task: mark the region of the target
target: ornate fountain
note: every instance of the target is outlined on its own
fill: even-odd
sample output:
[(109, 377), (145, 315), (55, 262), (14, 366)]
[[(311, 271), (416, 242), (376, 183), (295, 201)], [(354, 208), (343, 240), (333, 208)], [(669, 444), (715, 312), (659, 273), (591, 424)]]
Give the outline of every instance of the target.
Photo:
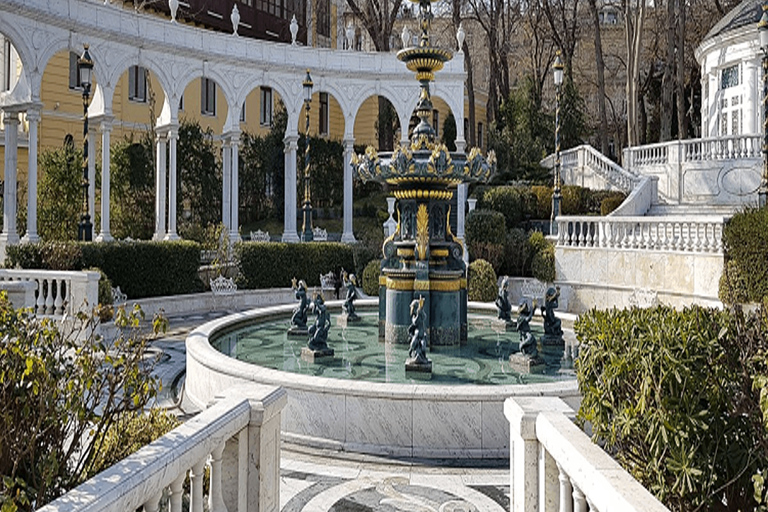
[(368, 147), (364, 155), (353, 155), (353, 163), (360, 179), (389, 185), (398, 201), (396, 230), (384, 243), (379, 286), (379, 337), (390, 343), (410, 343), (409, 329), (412, 323), (409, 307), (414, 300), (423, 299), (423, 324), (428, 346), (456, 344), (467, 339), (467, 291), (466, 266), (463, 260), (464, 245), (452, 233), (450, 223), (450, 202), (459, 184), (486, 181), (494, 174), (496, 165), (495, 156), (492, 151), (485, 159), (478, 148), (473, 148), (468, 156), (462, 152), (450, 152), (445, 145), (436, 140), (435, 131), (430, 123), (433, 108), (429, 85), (435, 75), (452, 56), (452, 51), (431, 46), (429, 33), (432, 17), (431, 0), (411, 0), (419, 4), (419, 21), (421, 34), (418, 46), (403, 49), (396, 55), (415, 75), (420, 84), (420, 94), (415, 111), (420, 121), (412, 132), (410, 145), (404, 147), (396, 146), (393, 152), (379, 153), (372, 147)]

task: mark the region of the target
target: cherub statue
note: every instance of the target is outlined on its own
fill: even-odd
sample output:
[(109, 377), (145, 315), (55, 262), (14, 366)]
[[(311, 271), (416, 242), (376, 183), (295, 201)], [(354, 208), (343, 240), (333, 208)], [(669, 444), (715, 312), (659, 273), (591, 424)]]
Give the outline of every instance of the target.
[(326, 308), (322, 294), (315, 293), (313, 302), (310, 306), (310, 311), (316, 315), (315, 323), (309, 327), (308, 332), (309, 336), (308, 347), (315, 351), (322, 351), (328, 349), (327, 341), (328, 333), (330, 326), (330, 316)]
[(511, 320), (511, 305), (508, 298), (508, 289), (509, 281), (507, 277), (504, 277), (500, 286), (495, 304), (497, 308), (498, 318), (510, 322)]
[(354, 301), (358, 298), (357, 285), (357, 281), (354, 274), (350, 274), (348, 275), (346, 271), (342, 271), (342, 278), (346, 293), (345, 300), (342, 306), (343, 311), (347, 316), (349, 320), (355, 320), (359, 318), (355, 311)]
[(307, 296), (307, 286), (305, 280), (299, 280), (297, 284), (297, 278), (292, 278), (292, 289), (295, 294), (295, 298), (300, 302), (294, 311), (291, 320), (291, 329), (296, 330), (306, 331), (307, 327), (307, 312), (310, 304), (310, 300)]
[(517, 327), (520, 337), (519, 349), (521, 353), (531, 357), (536, 357), (538, 352), (536, 340), (531, 331), (530, 322), (537, 306), (535, 300), (530, 308), (526, 300), (521, 299), (519, 306), (517, 322)]
[(411, 338), (409, 349), (409, 358), (405, 364), (421, 364), (425, 365), (431, 363), (426, 356), (426, 334), (424, 325), (425, 315), (423, 310), (424, 302), (424, 297), (420, 296), (412, 301), (410, 305), (411, 324), (407, 330)]
[(562, 336), (563, 333), (561, 325), (561, 320), (555, 317), (554, 311), (558, 306), (558, 299), (560, 295), (560, 286), (556, 287), (551, 287), (546, 291), (545, 298), (545, 303), (541, 310), (543, 321), (545, 334), (553, 336)]

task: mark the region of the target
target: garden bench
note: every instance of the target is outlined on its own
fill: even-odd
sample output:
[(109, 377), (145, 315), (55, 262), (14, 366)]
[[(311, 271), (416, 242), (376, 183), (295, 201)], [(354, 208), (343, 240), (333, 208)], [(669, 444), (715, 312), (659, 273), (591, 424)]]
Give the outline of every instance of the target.
[(210, 281), (211, 290), (213, 294), (219, 296), (230, 295), (234, 295), (237, 290), (237, 286), (232, 278), (225, 278), (224, 276), (220, 275), (214, 279)]
[[(336, 277), (333, 271), (331, 271), (326, 274), (321, 274), (320, 277), (321, 290), (324, 298), (328, 298), (335, 297), (335, 291)], [(328, 295), (325, 294), (328, 292)]]
[(111, 288), (113, 302), (113, 306), (117, 306), (125, 304), (127, 301), (127, 295), (121, 291), (120, 286)]
[(251, 241), (262, 242), (270, 242), (270, 236), (269, 232), (267, 232), (260, 230), (255, 231), (250, 231), (250, 237)]
[(327, 241), (328, 239), (328, 235), (327, 230), (316, 226), (313, 230), (313, 239), (316, 241)]

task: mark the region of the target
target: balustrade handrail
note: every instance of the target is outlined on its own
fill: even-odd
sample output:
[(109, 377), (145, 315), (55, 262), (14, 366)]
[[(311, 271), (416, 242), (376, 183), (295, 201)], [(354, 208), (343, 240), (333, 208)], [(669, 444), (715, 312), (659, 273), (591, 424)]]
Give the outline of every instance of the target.
[[(573, 156), (583, 152), (586, 155), (582, 164), (586, 166), (602, 177), (611, 184), (619, 187), (623, 190), (628, 191), (632, 190), (635, 185), (638, 181), (638, 175), (624, 168), (601, 153), (589, 144), (583, 144), (564, 151), (560, 153), (562, 169), (568, 169), (574, 167), (578, 167), (578, 158), (576, 158), (577, 166), (566, 164), (566, 160), (574, 160)], [(540, 161), (540, 165), (551, 169), (554, 165), (554, 156), (552, 153)]]
[(542, 412), (537, 415), (535, 426), (538, 441), (555, 461), (559, 468), (571, 481), (571, 485), (579, 489), (590, 506), (590, 510), (600, 511), (619, 510), (626, 512), (670, 512), (668, 509), (603, 450), (589, 440), (585, 433), (581, 430), (565, 414), (554, 412)]
[[(175, 483), (183, 482), (187, 470), (205, 462), (209, 455), (250, 425), (260, 425), (281, 411), (287, 401), (285, 389), (270, 386), (250, 385), (231, 390), (229, 395), (175, 429), (57, 499), (41, 508), (37, 512), (121, 512), (145, 505), (145, 510), (155, 508), (162, 494), (163, 490)], [(279, 467), (279, 459), (271, 462)], [(244, 462), (240, 460), (239, 464), (242, 470)], [(212, 483), (214, 478), (222, 477), (211, 475)], [(253, 455), (246, 452), (247, 459)], [(279, 428), (279, 420), (274, 428)]]
[(724, 222), (730, 217), (722, 215), (692, 215), (683, 217), (679, 216), (658, 216), (654, 215), (648, 216), (595, 216), (584, 215), (580, 216), (557, 216), (557, 222), (602, 222), (610, 224), (617, 223), (647, 223), (652, 224), (666, 222), (686, 223), (691, 222)]

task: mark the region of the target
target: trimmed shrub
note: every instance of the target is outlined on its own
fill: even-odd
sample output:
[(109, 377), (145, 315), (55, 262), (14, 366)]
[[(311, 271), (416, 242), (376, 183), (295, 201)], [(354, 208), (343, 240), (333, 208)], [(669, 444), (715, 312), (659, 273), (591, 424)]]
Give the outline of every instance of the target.
[(491, 264), (484, 260), (480, 259), (470, 263), (468, 270), (468, 299), (472, 301), (490, 302), (494, 301), (497, 295), (497, 277)]
[(611, 213), (623, 203), (626, 198), (626, 195), (622, 193), (616, 193), (613, 195), (608, 196), (601, 200), (599, 211), (601, 216), (605, 216)]
[(339, 272), (341, 268), (350, 269), (355, 268), (352, 249), (349, 245), (332, 242), (320, 242), (299, 244), (242, 242), (235, 245), (235, 254), (240, 263), (240, 275), (238, 279), (238, 287), (251, 289), (289, 287), (293, 277), (304, 279), (309, 287), (320, 285), (319, 276), (330, 271)]
[(362, 274), (362, 288), (364, 293), (370, 296), (378, 296), (379, 290), (379, 281), (381, 264), (380, 260), (371, 260), (366, 266)]
[(561, 208), (561, 215), (582, 215), (588, 212), (587, 203), (588, 190), (578, 186), (570, 185), (565, 185), (561, 187), (562, 200), (560, 208)]
[(481, 209), (476, 209), (467, 215), (465, 226), (466, 240), (468, 245), (478, 242), (497, 244), (503, 244), (505, 239), (506, 229), (504, 216), (500, 213), (496, 211)]
[(537, 201), (535, 213), (533, 216), (537, 219), (550, 219), (552, 207), (552, 199), (553, 191), (551, 187), (547, 186), (536, 185), (531, 187), (531, 190), (536, 197), (536, 201)]
[(757, 510), (752, 479), (768, 466), (768, 438), (760, 401), (766, 399), (768, 340), (768, 319), (764, 310), (745, 317), (740, 310), (722, 311), (697, 307), (676, 311), (668, 306), (649, 309), (591, 311), (580, 316), (574, 327), (581, 348), (576, 369), (582, 401), (578, 415), (580, 420), (591, 424), (593, 440), (600, 443), (619, 463), (672, 510)]
[(742, 273), (735, 260), (730, 260), (724, 265), (724, 269), (719, 281), (718, 296), (724, 304), (739, 304), (748, 302), (748, 295), (745, 282), (742, 278)]
[(498, 274), (503, 275), (523, 277), (524, 276), (530, 275), (530, 265), (533, 254), (533, 249), (529, 241), (528, 235), (521, 229), (516, 228), (509, 231), (506, 236), (503, 254), (503, 263), (501, 270)]
[(529, 187), (513, 186), (500, 186), (486, 190), (482, 197), (481, 208), (495, 211), (504, 215), (507, 228), (517, 227), (522, 221), (529, 219), (536, 212), (538, 205), (538, 200), (536, 196)]
[[(723, 230), (723, 241), (727, 262), (733, 262), (728, 270), (733, 285), (739, 288), (743, 286), (747, 302), (762, 302), (768, 294), (768, 209), (748, 209), (733, 216)], [(733, 297), (724, 297), (721, 294), (720, 299), (724, 302)]]
[(542, 232), (532, 232), (529, 237), (528, 241), (531, 248), (532, 257), (531, 258), (531, 275), (540, 281), (552, 283), (556, 278), (554, 249), (554, 245), (547, 241)]
[(199, 292), (203, 290), (203, 285), (198, 276), (200, 245), (190, 241), (160, 242), (136, 241), (99, 243), (58, 242), (29, 245), (24, 250), (16, 251), (14, 246), (7, 252), (6, 265), (12, 267), (64, 270), (81, 270), (97, 266), (106, 274), (114, 286), (120, 286), (122, 291), (131, 299)]

